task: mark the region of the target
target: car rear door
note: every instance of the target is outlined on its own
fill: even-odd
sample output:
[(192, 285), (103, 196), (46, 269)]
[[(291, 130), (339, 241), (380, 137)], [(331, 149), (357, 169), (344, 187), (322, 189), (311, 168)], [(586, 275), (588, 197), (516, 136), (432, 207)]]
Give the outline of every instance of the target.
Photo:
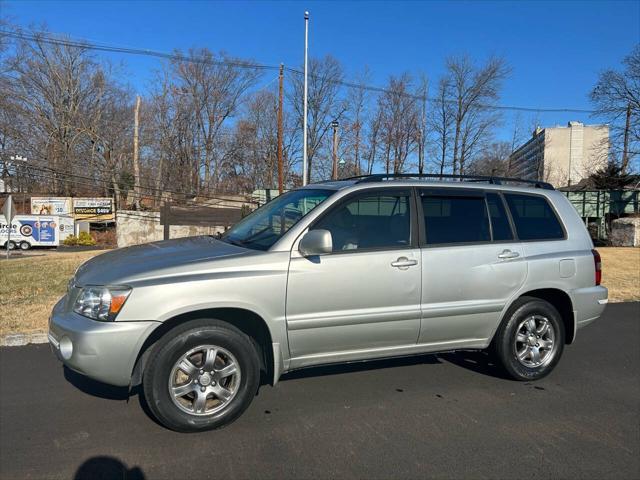
[(418, 204), (422, 234), (421, 243), (422, 273), (422, 316), (420, 337), (418, 343), (447, 343), (453, 348), (477, 346), (487, 339), (494, 331), (501, 312), (508, 301), (524, 283), (528, 271), (521, 243), (515, 240), (512, 224), (504, 201), (500, 193), (478, 189), (443, 188), (434, 189), (420, 188)]

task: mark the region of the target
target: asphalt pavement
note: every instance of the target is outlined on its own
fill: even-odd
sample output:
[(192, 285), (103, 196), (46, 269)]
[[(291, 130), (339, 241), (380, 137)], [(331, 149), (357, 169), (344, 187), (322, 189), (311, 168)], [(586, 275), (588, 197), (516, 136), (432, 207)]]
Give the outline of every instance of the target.
[(238, 421), (222, 430), (196, 434), (179, 434), (166, 430), (148, 417), (137, 395), (127, 400), (126, 391), (94, 383), (66, 370), (54, 359), (47, 345), (0, 348), (0, 479), (44, 478), (139, 479), (213, 478), (577, 478), (640, 478), (640, 303), (609, 305), (602, 319), (578, 333), (576, 344), (567, 347), (559, 365), (549, 377), (535, 383), (506, 380), (485, 354), (462, 352), (312, 369), (288, 374), (277, 387), (262, 386), (250, 408)]

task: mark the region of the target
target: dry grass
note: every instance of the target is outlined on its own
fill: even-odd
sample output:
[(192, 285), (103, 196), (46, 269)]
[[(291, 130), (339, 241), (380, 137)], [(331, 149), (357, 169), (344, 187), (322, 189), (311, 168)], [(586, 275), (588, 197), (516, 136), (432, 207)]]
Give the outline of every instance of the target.
[[(67, 283), (80, 263), (104, 251), (94, 250), (90, 251), (69, 253), (65, 252), (34, 252), (36, 256), (8, 261), (0, 260), (0, 336), (12, 333), (27, 333), (46, 332), (48, 316), (53, 306), (66, 290)], [(631, 301), (640, 301), (640, 248), (599, 248), (603, 263), (603, 284), (609, 288), (609, 297), (612, 302)]]
[(599, 247), (598, 250), (602, 257), (603, 271), (602, 284), (609, 289), (609, 298), (611, 302), (634, 301), (640, 301), (640, 248), (622, 247)]
[(0, 260), (0, 336), (12, 333), (27, 333), (46, 332), (49, 314), (57, 301), (65, 292), (69, 280), (79, 265), (88, 259), (104, 251), (97, 250), (78, 252), (56, 252), (40, 250), (34, 250), (32, 256), (25, 258), (17, 258), (9, 260)]

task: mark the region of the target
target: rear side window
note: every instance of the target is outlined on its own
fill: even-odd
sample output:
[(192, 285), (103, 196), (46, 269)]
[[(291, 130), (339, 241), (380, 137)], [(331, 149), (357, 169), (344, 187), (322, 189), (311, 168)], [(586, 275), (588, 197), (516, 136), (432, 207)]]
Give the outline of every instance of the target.
[(422, 199), (422, 203), (426, 233), (426, 241), (427, 245), (454, 243), (478, 242), (491, 241), (490, 232), (485, 200), (481, 197), (463, 197), (432, 196), (424, 195)]
[(499, 195), (494, 193), (488, 193), (486, 195), (493, 232), (493, 240), (498, 241), (513, 240), (513, 235), (505, 207), (503, 202)]
[(545, 197), (537, 196), (510, 194), (504, 194), (512, 216), (519, 239), (524, 240), (543, 240), (564, 239), (564, 232), (560, 222)]

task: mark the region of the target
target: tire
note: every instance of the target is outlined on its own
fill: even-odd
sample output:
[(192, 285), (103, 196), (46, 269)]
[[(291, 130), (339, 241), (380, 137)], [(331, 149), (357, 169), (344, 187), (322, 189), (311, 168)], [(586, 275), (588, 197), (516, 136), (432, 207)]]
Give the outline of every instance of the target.
[(14, 250), (16, 249), (16, 245), (14, 241), (9, 241), (4, 243), (4, 249)]
[(521, 297), (512, 305), (497, 332), (493, 346), (496, 356), (509, 376), (518, 381), (528, 381), (541, 379), (550, 373), (560, 360), (564, 348), (565, 338), (565, 331), (564, 324), (556, 308), (548, 302), (537, 298), (529, 297)]
[(31, 248), (31, 244), (28, 242), (24, 241), (19, 244), (19, 248), (24, 251), (26, 251), (30, 249)]
[[(215, 429), (229, 424), (239, 417), (251, 403), (259, 385), (260, 371), (258, 354), (251, 339), (235, 327), (223, 321), (212, 319), (201, 319), (190, 321), (171, 330), (154, 346), (143, 373), (143, 393), (150, 411), (161, 424), (172, 430), (180, 432), (194, 432)], [(212, 364), (206, 360), (213, 358)]]

